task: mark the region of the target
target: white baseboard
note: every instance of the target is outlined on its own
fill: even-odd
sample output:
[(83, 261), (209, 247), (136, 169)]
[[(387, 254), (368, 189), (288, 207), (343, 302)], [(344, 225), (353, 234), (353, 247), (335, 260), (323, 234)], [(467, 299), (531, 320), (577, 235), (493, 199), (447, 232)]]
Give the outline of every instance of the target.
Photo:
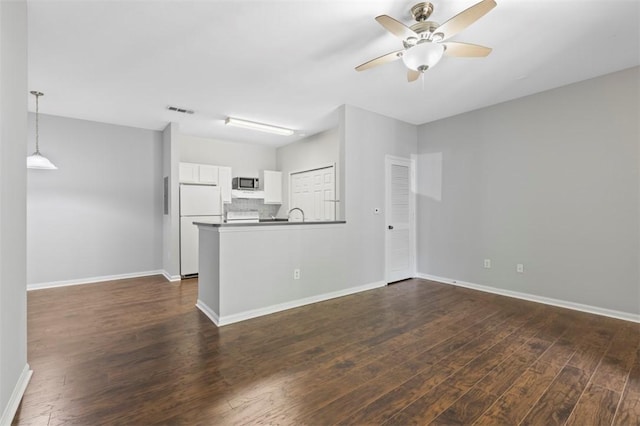
[(33, 372), (30, 368), (29, 364), (26, 364), (16, 384), (9, 400), (3, 412), (2, 417), (0, 417), (0, 426), (10, 426), (16, 413), (22, 398), (26, 390)]
[(472, 289), (481, 291), (549, 305), (614, 318), (633, 322), (640, 323), (640, 315), (626, 312), (619, 311), (557, 299), (503, 289), (447, 278), (421, 273), (417, 273), (416, 277), (438, 282)]
[(172, 282), (176, 282), (181, 280), (181, 276), (179, 275), (171, 275), (165, 270), (160, 271), (160, 272), (168, 281)]
[(165, 271), (158, 270), (154, 271), (149, 271), (133, 273), (113, 275), (106, 276), (90, 277), (80, 279), (59, 281), (31, 284), (27, 284), (27, 291), (51, 288), (68, 286), (88, 284), (124, 279), (135, 278), (156, 275), (164, 275), (166, 278)]
[(386, 286), (387, 282), (379, 281), (373, 283), (332, 292), (295, 300), (283, 303), (246, 311), (230, 315), (222, 316), (216, 315), (204, 302), (200, 307), (201, 301), (199, 300), (197, 306), (218, 326), (222, 326), (278, 312), (306, 305), (324, 301)]
[(200, 310), (217, 326), (221, 325), (220, 324), (219, 316), (205, 303), (201, 300), (197, 299), (196, 307)]

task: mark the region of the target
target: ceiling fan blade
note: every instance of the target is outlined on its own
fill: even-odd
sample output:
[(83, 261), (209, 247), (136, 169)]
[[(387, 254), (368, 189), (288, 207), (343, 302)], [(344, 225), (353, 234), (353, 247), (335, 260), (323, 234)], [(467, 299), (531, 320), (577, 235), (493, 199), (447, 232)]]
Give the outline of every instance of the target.
[(394, 51), (364, 63), (356, 67), (356, 71), (362, 71), (380, 65), (399, 59), (404, 51), (404, 48), (403, 50)]
[(438, 27), (434, 32), (434, 34), (442, 34), (442, 40), (445, 40), (455, 35), (469, 26), (478, 20), (491, 10), (497, 5), (495, 0), (483, 0), (453, 17)]
[(446, 50), (444, 51), (444, 55), (456, 57), (485, 57), (491, 53), (492, 48), (487, 47), (473, 44), (457, 42), (445, 42), (440, 44), (445, 46)]
[(405, 25), (391, 17), (387, 15), (381, 15), (375, 18), (377, 22), (390, 32), (403, 40), (412, 37), (419, 38), (417, 34), (411, 29)]
[(410, 69), (408, 69), (407, 78), (408, 82), (412, 82), (417, 80), (420, 76), (422, 74), (418, 71)]

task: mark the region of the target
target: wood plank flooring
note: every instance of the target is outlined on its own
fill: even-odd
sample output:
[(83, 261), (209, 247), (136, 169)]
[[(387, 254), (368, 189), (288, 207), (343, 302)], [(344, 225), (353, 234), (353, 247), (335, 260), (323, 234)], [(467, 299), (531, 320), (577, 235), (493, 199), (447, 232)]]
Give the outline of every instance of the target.
[(202, 425), (269, 424), (350, 424), (607, 425), (640, 425), (640, 325), (416, 279), (369, 291), (218, 328), (196, 309), (197, 280), (168, 283), (161, 277), (143, 278), (28, 292), (28, 358), (34, 373), (13, 425), (197, 424)]

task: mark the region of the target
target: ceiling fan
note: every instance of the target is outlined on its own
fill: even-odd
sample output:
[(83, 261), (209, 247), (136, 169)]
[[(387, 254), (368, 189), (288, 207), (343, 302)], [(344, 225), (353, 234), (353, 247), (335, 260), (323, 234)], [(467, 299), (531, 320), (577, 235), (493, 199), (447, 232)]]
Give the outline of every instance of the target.
[(409, 82), (415, 81), (427, 70), (437, 64), (443, 55), (455, 57), (485, 57), (493, 50), (488, 47), (467, 43), (446, 41), (477, 21), (497, 5), (495, 0), (482, 0), (440, 25), (435, 22), (427, 20), (433, 12), (434, 6), (429, 2), (419, 2), (411, 8), (411, 13), (417, 22), (409, 27), (387, 15), (380, 15), (374, 19), (388, 31), (402, 40), (404, 48), (396, 51), (391, 52), (364, 63), (355, 68), (358, 72), (402, 58), (408, 69), (407, 78)]

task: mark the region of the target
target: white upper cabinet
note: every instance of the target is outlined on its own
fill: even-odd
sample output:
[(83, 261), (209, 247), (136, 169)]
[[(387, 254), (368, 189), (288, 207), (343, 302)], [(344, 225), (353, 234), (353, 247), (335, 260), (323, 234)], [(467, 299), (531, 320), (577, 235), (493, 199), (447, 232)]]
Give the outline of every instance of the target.
[(282, 204), (282, 172), (278, 171), (271, 171), (265, 170), (261, 172), (260, 179), (260, 186), (264, 193), (264, 204)]
[(203, 164), (199, 164), (199, 183), (217, 185), (219, 180), (218, 178), (219, 168), (218, 166), (209, 165)]
[(219, 167), (213, 165), (181, 162), (179, 165), (179, 182), (182, 183), (206, 184), (213, 185), (218, 185), (219, 179)]
[(184, 163), (180, 162), (179, 165), (179, 183), (199, 183), (199, 165), (192, 163)]
[(232, 189), (232, 171), (231, 167), (218, 166), (218, 180), (221, 192), (221, 198), (223, 203), (232, 203), (231, 187)]

